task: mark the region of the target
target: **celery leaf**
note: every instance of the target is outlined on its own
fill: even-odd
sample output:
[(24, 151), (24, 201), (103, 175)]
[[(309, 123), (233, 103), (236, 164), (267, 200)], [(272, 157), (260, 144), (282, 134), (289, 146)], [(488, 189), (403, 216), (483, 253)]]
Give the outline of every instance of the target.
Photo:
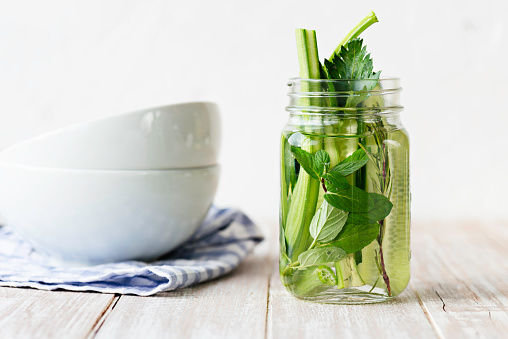
[[(364, 45), (363, 47), (363, 39), (359, 38), (356, 38), (351, 40), (346, 44), (342, 46), (339, 52), (332, 61), (325, 59), (325, 68), (331, 79), (362, 79), (360, 80), (369, 79), (379, 79), (380, 72), (373, 72), (373, 62)], [(371, 90), (372, 88), (367, 87), (367, 90)], [(373, 82), (374, 86), (375, 87), (376, 82)]]

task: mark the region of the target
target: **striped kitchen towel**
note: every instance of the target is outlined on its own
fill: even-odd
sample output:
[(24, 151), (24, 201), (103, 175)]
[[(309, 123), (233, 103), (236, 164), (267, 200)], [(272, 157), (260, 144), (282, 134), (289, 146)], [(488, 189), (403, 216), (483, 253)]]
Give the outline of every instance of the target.
[(18, 236), (8, 227), (0, 227), (0, 286), (21, 287), (29, 287), (47, 290), (62, 289), (76, 291), (94, 291), (108, 293), (131, 294), (145, 296), (190, 286), (222, 276), (237, 267), (241, 262), (263, 238), (255, 224), (242, 212), (232, 209), (220, 209), (212, 207), (202, 225), (190, 240), (174, 251), (156, 261), (147, 263), (136, 261), (130, 261), (85, 267), (64, 268), (52, 266), (26, 242)]

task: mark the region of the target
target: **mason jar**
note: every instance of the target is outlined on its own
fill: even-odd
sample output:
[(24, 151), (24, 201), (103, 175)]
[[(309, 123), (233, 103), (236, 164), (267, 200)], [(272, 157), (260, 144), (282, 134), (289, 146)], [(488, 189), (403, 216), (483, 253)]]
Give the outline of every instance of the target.
[(289, 80), (289, 104), (286, 108), (289, 118), (282, 131), (281, 144), (280, 258), (280, 277), (285, 288), (295, 297), (325, 303), (369, 303), (387, 300), (400, 294), (407, 287), (410, 277), (410, 218), (409, 143), (408, 135), (401, 123), (400, 116), (403, 108), (400, 104), (400, 79), (388, 78), (376, 80), (320, 80), (295, 78)]

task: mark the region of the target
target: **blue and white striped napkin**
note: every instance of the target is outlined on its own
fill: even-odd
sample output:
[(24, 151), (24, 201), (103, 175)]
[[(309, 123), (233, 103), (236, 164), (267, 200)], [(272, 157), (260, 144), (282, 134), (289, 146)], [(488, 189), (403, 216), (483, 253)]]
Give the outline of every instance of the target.
[(106, 264), (88, 267), (62, 268), (49, 265), (43, 256), (39, 255), (30, 245), (18, 236), (8, 227), (0, 227), (0, 286), (21, 287), (29, 287), (47, 290), (62, 289), (76, 291), (94, 291), (108, 293), (131, 294), (145, 296), (190, 286), (222, 276), (237, 267), (241, 262), (263, 238), (259, 230), (247, 216), (238, 210), (228, 209), (219, 209), (212, 207), (202, 225), (192, 238), (176, 250), (157, 261), (148, 263), (136, 261)]

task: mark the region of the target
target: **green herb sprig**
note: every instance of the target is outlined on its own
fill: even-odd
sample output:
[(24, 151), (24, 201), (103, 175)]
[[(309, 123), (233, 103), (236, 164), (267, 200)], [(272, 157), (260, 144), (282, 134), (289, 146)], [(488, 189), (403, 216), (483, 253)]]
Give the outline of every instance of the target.
[(320, 150), (314, 154), (293, 146), (291, 152), (300, 165), (309, 176), (320, 181), (325, 192), (324, 201), (314, 216), (310, 224), (310, 234), (314, 240), (307, 250), (299, 255), (298, 261), (289, 265), (293, 269), (300, 269), (337, 261), (347, 254), (359, 251), (376, 239), (379, 233), (379, 221), (387, 217), (393, 206), (387, 198), (379, 194), (371, 193), (349, 184), (346, 177), (365, 166), (369, 160), (365, 151), (361, 148), (356, 151), (330, 170), (330, 157), (326, 151)]

